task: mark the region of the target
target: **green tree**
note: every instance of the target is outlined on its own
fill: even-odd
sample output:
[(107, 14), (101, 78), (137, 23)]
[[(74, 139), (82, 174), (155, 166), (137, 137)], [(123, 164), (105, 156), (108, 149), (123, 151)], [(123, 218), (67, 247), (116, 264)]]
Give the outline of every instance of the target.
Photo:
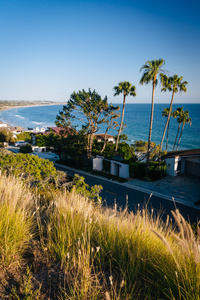
[(115, 86), (114, 88), (115, 92), (114, 96), (118, 95), (122, 93), (123, 95), (123, 105), (121, 117), (121, 121), (120, 126), (118, 132), (117, 141), (116, 139), (115, 154), (117, 151), (119, 140), (120, 134), (122, 129), (124, 116), (125, 108), (126, 95), (127, 97), (129, 94), (134, 97), (136, 96), (136, 91), (135, 93), (136, 87), (133, 85), (129, 83), (131, 82), (125, 81), (121, 82), (119, 82), (118, 86)]
[(182, 82), (183, 78), (182, 76), (178, 77), (178, 75), (176, 75), (169, 77), (163, 74), (161, 74), (161, 81), (162, 87), (163, 87), (161, 91), (167, 92), (165, 91), (169, 90), (167, 91), (172, 91), (172, 95), (169, 109), (166, 123), (164, 129), (160, 145), (160, 156), (162, 151), (162, 146), (165, 135), (170, 118), (172, 110), (172, 106), (174, 98), (175, 92), (176, 94), (179, 90), (180, 92), (182, 91), (186, 93), (187, 91), (186, 85), (189, 83), (186, 81)]
[(176, 150), (178, 150), (178, 149), (182, 135), (184, 127), (185, 127), (185, 124), (190, 124), (191, 126), (191, 122), (192, 120), (193, 119), (189, 118), (189, 112), (187, 111), (185, 111), (180, 118), (180, 120), (182, 124), (181, 132), (180, 133), (179, 139), (178, 141)]
[(151, 138), (153, 121), (154, 105), (154, 100), (155, 88), (158, 82), (157, 75), (163, 73), (163, 71), (161, 68), (165, 63), (166, 62), (162, 59), (158, 59), (160, 60), (147, 61), (141, 68), (140, 71), (144, 70), (144, 71), (140, 80), (140, 84), (143, 85), (144, 83), (147, 84), (151, 82), (152, 82), (152, 95), (151, 114), (149, 130), (148, 146), (147, 153), (147, 157), (146, 172), (147, 176), (149, 172), (149, 164), (150, 152)]
[(22, 132), (18, 134), (17, 137), (18, 140), (23, 140), (30, 143), (31, 141), (31, 136), (30, 132)]
[(177, 118), (178, 127), (176, 136), (173, 148), (173, 152), (175, 149), (175, 148), (177, 141), (179, 133), (180, 128), (182, 121), (182, 119), (181, 119), (183, 112), (184, 114), (183, 107), (180, 107), (178, 108), (174, 111), (173, 116), (175, 118)]
[(43, 147), (45, 147), (47, 144), (47, 138), (45, 134), (37, 134), (36, 137), (36, 146)]
[[(148, 142), (146, 141), (141, 140), (139, 141), (135, 141), (133, 145), (134, 150), (138, 161), (145, 161), (147, 157)], [(150, 159), (154, 161), (156, 161), (158, 157), (159, 153), (159, 145), (156, 145), (155, 142), (151, 142), (150, 147)]]
[(118, 109), (114, 110), (113, 111), (111, 106), (111, 110), (109, 107), (105, 113), (105, 117), (106, 129), (105, 133), (104, 138), (103, 146), (100, 152), (100, 153), (104, 153), (103, 152), (105, 148), (107, 143), (107, 139), (108, 131), (111, 127), (112, 128), (116, 129), (118, 125), (118, 122), (114, 120), (120, 116), (119, 113), (116, 113), (116, 110), (119, 110), (119, 106)]
[(13, 134), (10, 132), (4, 129), (0, 131), (0, 142), (9, 142), (10, 140), (11, 139), (12, 139)]
[(87, 93), (84, 89), (81, 91), (72, 93), (69, 100), (68, 99), (67, 105), (63, 106), (63, 111), (60, 111), (56, 118), (55, 124), (60, 127), (64, 127), (64, 128), (68, 127), (72, 128), (76, 131), (77, 124), (73, 126), (73, 121), (78, 120), (83, 122), (82, 128), (85, 132), (87, 136), (87, 144), (86, 146), (87, 156), (89, 160), (91, 157), (93, 142), (95, 133), (99, 130), (99, 125), (103, 123), (107, 120), (107, 116), (105, 114), (108, 110), (113, 111), (119, 110), (117, 109), (119, 108), (108, 104), (107, 95), (103, 100), (101, 97), (94, 89), (93, 93), (90, 89)]

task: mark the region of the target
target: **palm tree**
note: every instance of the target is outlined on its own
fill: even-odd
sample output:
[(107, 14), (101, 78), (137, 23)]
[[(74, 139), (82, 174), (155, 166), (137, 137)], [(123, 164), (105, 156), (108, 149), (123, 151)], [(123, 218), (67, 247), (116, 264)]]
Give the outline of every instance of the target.
[(178, 150), (178, 149), (180, 142), (182, 134), (185, 124), (188, 124), (188, 122), (191, 126), (191, 122), (192, 120), (193, 119), (189, 118), (189, 113), (190, 112), (187, 111), (183, 112), (183, 113), (180, 119), (180, 120), (182, 124), (182, 127), (178, 142), (176, 150)]
[(183, 107), (180, 107), (178, 108), (174, 111), (173, 116), (175, 118), (179, 118), (177, 119), (178, 125), (177, 134), (175, 140), (173, 148), (173, 152), (175, 149), (175, 148), (177, 140), (179, 133), (180, 127), (182, 122), (181, 119), (183, 112), (184, 114)]
[(144, 83), (149, 84), (147, 83), (152, 82), (152, 96), (151, 115), (150, 121), (149, 134), (148, 143), (147, 158), (146, 173), (148, 176), (149, 170), (149, 162), (150, 150), (151, 138), (153, 121), (154, 105), (154, 100), (155, 88), (158, 82), (157, 75), (163, 72), (163, 70), (161, 70), (161, 68), (165, 63), (166, 62), (162, 59), (158, 59), (160, 60), (147, 61), (141, 68), (140, 71), (143, 70), (144, 70), (142, 77), (140, 81), (140, 84), (143, 85)]
[(114, 88), (115, 92), (114, 96), (118, 95), (122, 93), (123, 93), (123, 105), (121, 119), (120, 127), (118, 131), (118, 135), (117, 137), (115, 149), (115, 153), (117, 153), (117, 151), (119, 140), (120, 134), (122, 129), (124, 116), (125, 108), (125, 104), (126, 96), (130, 95), (129, 94), (134, 97), (136, 96), (135, 89), (136, 91), (136, 87), (129, 82), (127, 81), (122, 81), (124, 82), (119, 82), (118, 86), (115, 86)]
[(182, 82), (183, 78), (182, 76), (178, 77), (178, 75), (176, 75), (169, 77), (163, 74), (161, 74), (161, 81), (162, 87), (163, 87), (161, 91), (167, 92), (165, 91), (169, 90), (167, 91), (172, 91), (172, 96), (170, 105), (167, 119), (163, 133), (163, 134), (160, 145), (160, 153), (159, 157), (160, 157), (162, 150), (162, 146), (166, 131), (170, 119), (172, 108), (172, 106), (174, 98), (175, 93), (176, 93), (179, 91), (184, 91), (186, 94), (187, 90), (186, 85), (189, 83), (186, 81)]
[[(162, 112), (162, 116), (167, 117), (168, 117), (169, 113), (169, 108), (165, 108)], [(169, 132), (170, 118), (168, 124), (167, 129), (167, 133), (166, 146), (166, 150), (167, 152), (168, 142)], [(174, 116), (173, 115), (173, 112), (172, 111), (170, 117)]]

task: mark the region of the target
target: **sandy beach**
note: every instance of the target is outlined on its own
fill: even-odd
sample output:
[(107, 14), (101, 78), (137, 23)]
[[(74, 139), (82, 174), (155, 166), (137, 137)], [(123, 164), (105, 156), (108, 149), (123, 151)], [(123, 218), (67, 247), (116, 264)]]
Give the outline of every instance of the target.
[[(27, 103), (28, 101), (25, 103), (21, 105), (17, 105), (18, 101), (17, 102), (16, 100), (16, 105), (12, 104), (4, 105), (4, 103), (2, 106), (0, 102), (0, 111), (10, 110), (13, 109), (29, 107), (33, 107), (44, 106), (57, 105), (62, 104), (64, 103), (56, 102), (44, 102), (46, 103), (40, 102), (42, 103), (38, 102), (29, 104)], [(13, 126), (0, 120), (0, 124), (5, 124), (8, 126), (5, 128), (13, 128)], [(3, 103), (8, 102), (10, 101), (6, 101)], [(15, 102), (15, 101), (12, 101), (12, 103)], [(20, 128), (22, 128), (21, 125)]]

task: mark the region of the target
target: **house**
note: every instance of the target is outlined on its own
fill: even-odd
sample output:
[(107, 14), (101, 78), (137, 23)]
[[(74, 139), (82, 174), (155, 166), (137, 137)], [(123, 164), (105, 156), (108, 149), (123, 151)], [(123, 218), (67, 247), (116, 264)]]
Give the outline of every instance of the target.
[(42, 134), (46, 135), (52, 133), (57, 134), (55, 135), (59, 135), (64, 134), (62, 135), (66, 136), (70, 133), (71, 133), (75, 132), (70, 127), (66, 128), (60, 127), (47, 127), (47, 130), (43, 130), (43, 128), (40, 129), (42, 130), (37, 130), (37, 128), (31, 132), (31, 142), (34, 146), (36, 142), (36, 137), (38, 134)]
[[(93, 159), (93, 170), (104, 172), (123, 178), (125, 178), (129, 177), (129, 165), (126, 163), (125, 163), (124, 159), (117, 155), (110, 159), (111, 160), (103, 158), (105, 157), (99, 156), (97, 154), (96, 158)], [(109, 167), (108, 166), (108, 170), (105, 170), (104, 167), (104, 162), (107, 162)]]
[[(105, 138), (105, 134), (95, 134), (95, 138), (96, 138), (98, 142), (103, 142)], [(109, 142), (113, 142), (114, 143), (115, 142), (115, 138), (111, 135), (107, 135), (106, 138), (107, 141)]]
[(184, 174), (196, 176), (200, 177), (200, 149), (193, 149), (191, 150), (184, 150), (168, 152), (167, 154), (162, 157), (165, 161), (166, 165), (166, 173), (171, 176), (176, 176), (182, 174)]

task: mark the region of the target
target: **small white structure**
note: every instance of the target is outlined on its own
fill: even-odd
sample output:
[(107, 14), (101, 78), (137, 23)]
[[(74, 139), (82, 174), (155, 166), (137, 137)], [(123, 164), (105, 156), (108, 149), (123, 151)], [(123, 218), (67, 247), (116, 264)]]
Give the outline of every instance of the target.
[(41, 153), (42, 152), (46, 152), (46, 147), (32, 146), (32, 150), (33, 152), (37, 152)]
[(124, 163), (117, 160), (111, 159), (112, 160), (105, 159), (105, 158), (101, 156), (97, 156), (97, 157), (93, 159), (93, 170), (101, 171), (105, 171), (103, 169), (103, 160), (110, 161), (110, 172), (109, 174), (117, 176), (122, 178), (126, 178), (129, 177), (129, 165)]
[(4, 123), (0, 123), (0, 127), (3, 128), (9, 127), (8, 126), (8, 125)]
[(183, 150), (170, 152), (166, 155), (162, 157), (164, 158), (166, 165), (166, 171), (167, 175), (174, 176), (185, 174), (195, 176), (199, 176), (200, 178), (200, 149), (194, 149), (192, 150)]

